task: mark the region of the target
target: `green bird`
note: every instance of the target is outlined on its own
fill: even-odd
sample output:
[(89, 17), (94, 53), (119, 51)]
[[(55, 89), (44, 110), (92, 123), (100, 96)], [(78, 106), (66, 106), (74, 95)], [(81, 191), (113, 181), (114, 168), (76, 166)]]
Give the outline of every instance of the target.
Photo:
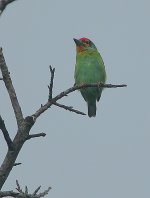
[[(105, 83), (106, 79), (106, 73), (104, 63), (102, 58), (96, 47), (93, 42), (86, 38), (82, 38), (78, 39), (74, 39), (76, 46), (76, 61), (74, 79), (75, 77), (75, 85), (80, 85), (90, 83), (101, 83), (99, 82)], [(84, 99), (87, 103), (88, 107), (88, 116), (91, 117), (95, 117), (96, 115), (96, 100), (99, 101), (100, 99), (103, 88), (100, 88), (93, 87), (89, 88), (81, 89), (80, 91)]]

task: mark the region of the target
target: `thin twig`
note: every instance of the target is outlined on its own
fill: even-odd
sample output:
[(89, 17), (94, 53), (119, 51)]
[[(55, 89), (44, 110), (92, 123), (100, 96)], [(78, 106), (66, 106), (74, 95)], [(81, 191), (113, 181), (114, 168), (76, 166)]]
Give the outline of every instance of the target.
[(54, 77), (55, 69), (56, 68), (52, 68), (50, 65), (49, 67), (51, 75), (50, 84), (48, 87), (49, 89), (49, 100), (53, 99), (52, 98), (53, 84)]
[(19, 129), (23, 121), (23, 116), (20, 105), (19, 104), (15, 91), (14, 87), (13, 86), (11, 78), (9, 73), (8, 68), (5, 61), (2, 50), (2, 48), (0, 48), (0, 67), (3, 77), (4, 82), (6, 87), (12, 104), (14, 111), (18, 127)]
[(2, 132), (6, 142), (9, 150), (13, 150), (13, 143), (6, 128), (4, 121), (0, 115), (0, 128)]
[(40, 190), (41, 186), (40, 186), (34, 191), (33, 195), (37, 195), (38, 191)]
[(28, 188), (29, 187), (25, 186), (25, 194), (26, 198), (28, 194)]
[(38, 194), (37, 197), (38, 198), (43, 197), (48, 194), (51, 189), (51, 187), (47, 187), (49, 188), (43, 192)]
[(14, 163), (14, 166), (17, 166), (23, 164), (21, 163)]
[(23, 192), (18, 181), (19, 180), (16, 180), (16, 184), (17, 186), (16, 190), (20, 193), (24, 193)]
[(44, 133), (40, 133), (36, 134), (32, 134), (27, 137), (26, 140), (28, 140), (32, 138), (41, 137), (45, 137), (47, 135)]
[(74, 110), (72, 106), (67, 106), (56, 102), (52, 103), (57, 106), (66, 110), (68, 110), (77, 114), (83, 115), (87, 115), (86, 114), (82, 112), (75, 109)]

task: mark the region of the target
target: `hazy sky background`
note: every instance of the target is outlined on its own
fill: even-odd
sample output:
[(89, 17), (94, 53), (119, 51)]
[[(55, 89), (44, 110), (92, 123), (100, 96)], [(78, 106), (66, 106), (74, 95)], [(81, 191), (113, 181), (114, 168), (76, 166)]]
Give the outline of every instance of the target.
[[(19, 179), (21, 186), (28, 185), (31, 192), (41, 184), (44, 190), (50, 185), (52, 189), (47, 197), (56, 198), (128, 198), (148, 198), (150, 194), (150, 110), (149, 102), (150, 98), (149, 86), (150, 64), (150, 0), (94, 0), (90, 1), (80, 0), (73, 1), (69, 0), (58, 1), (46, 0), (20, 0), (8, 6), (0, 19), (0, 44), (3, 50), (23, 112), (25, 116), (33, 114), (40, 106), (46, 102), (48, 96), (49, 70), (48, 66), (51, 65), (56, 68), (54, 87), (54, 95), (74, 85), (75, 45), (72, 38), (88, 37), (94, 42), (103, 57), (107, 73), (107, 82), (114, 84), (127, 83), (128, 88), (105, 89), (98, 104), (97, 117), (91, 119), (87, 116), (81, 116), (61, 109), (54, 106), (41, 116), (30, 133), (44, 132), (48, 135), (44, 138), (38, 138), (26, 142), (16, 162), (22, 162), (21, 166), (14, 167), (3, 189), (10, 190), (15, 188), (15, 180)], [(16, 132), (16, 124), (8, 95), (4, 85), (0, 81), (0, 113), (5, 121), (8, 130), (13, 139)], [(73, 107), (87, 113), (87, 107), (79, 92), (74, 92), (59, 102)], [(0, 160), (2, 161), (7, 151), (7, 147), (2, 135), (0, 133)]]

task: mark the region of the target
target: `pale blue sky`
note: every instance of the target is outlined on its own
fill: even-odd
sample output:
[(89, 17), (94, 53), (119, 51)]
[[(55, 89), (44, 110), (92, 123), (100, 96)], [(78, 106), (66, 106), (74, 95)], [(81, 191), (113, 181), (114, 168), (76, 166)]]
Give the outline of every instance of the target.
[[(149, 24), (150, 16), (150, 0), (94, 0), (90, 2), (83, 0), (72, 1), (68, 0), (59, 1), (43, 0), (19, 0), (7, 7), (0, 20), (0, 44), (3, 50), (24, 115), (32, 115), (42, 103), (46, 102), (48, 94), (47, 86), (49, 82), (49, 64), (56, 68), (54, 90), (54, 95), (74, 85), (75, 45), (72, 38), (87, 37), (93, 41), (99, 50), (105, 62), (108, 83), (117, 84), (127, 83), (128, 88), (108, 89), (104, 90), (102, 97), (97, 106), (97, 117), (92, 119), (87, 116), (82, 116), (54, 107), (41, 116), (30, 133), (47, 132), (46, 138), (36, 139), (30, 141), (25, 144), (16, 162), (22, 162), (22, 165), (14, 168), (4, 187), (8, 190), (15, 189), (15, 180), (18, 179), (22, 185), (28, 185), (32, 192), (37, 186), (42, 185), (44, 189), (50, 185), (52, 189), (47, 197), (58, 198), (84, 198), (97, 198), (101, 197), (106, 198), (146, 198), (150, 196), (150, 159), (149, 155), (150, 147), (150, 108), (149, 103), (150, 99), (149, 86), (150, 60), (150, 28)], [(15, 135), (16, 125), (8, 95), (2, 82), (0, 82), (0, 113), (5, 121), (11, 137)], [(78, 92), (74, 92), (60, 102), (85, 112), (87, 112), (86, 104)], [(6, 145), (0, 133), (0, 160), (2, 161), (7, 149)]]

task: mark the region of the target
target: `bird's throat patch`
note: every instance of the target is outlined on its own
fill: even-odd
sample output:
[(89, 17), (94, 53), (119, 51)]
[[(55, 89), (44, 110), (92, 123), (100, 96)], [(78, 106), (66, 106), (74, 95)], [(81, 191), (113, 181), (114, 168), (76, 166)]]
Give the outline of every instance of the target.
[(84, 46), (80, 45), (81, 46), (76, 46), (76, 52), (79, 53), (83, 51), (85, 51), (85, 50)]

